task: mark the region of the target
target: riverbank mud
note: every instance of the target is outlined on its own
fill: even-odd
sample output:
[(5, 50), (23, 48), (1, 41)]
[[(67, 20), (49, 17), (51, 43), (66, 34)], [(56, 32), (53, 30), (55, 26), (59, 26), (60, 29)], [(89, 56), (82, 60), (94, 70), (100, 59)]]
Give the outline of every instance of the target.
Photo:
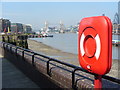
[[(43, 54), (50, 57), (63, 61), (74, 65), (79, 66), (78, 55), (77, 54), (67, 53), (69, 52), (64, 52), (60, 50), (54, 48), (44, 44), (41, 42), (36, 41), (34, 40), (28, 39), (28, 45), (29, 49), (30, 49), (38, 53)], [(119, 69), (120, 65), (120, 60), (112, 60), (112, 66), (111, 71), (106, 75), (109, 75), (113, 77), (120, 78), (120, 73), (119, 75), (120, 71)]]

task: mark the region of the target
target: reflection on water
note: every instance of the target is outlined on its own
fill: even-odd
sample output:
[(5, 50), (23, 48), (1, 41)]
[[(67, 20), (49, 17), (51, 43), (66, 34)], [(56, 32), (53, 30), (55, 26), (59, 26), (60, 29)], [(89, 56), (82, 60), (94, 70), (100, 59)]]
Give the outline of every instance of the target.
[[(57, 49), (59, 49), (65, 52), (67, 52), (77, 54), (77, 42), (78, 44), (77, 40), (78, 41), (77, 37), (78, 39), (78, 34), (74, 33), (68, 33), (70, 34), (64, 33), (66, 34), (54, 34), (53, 38), (49, 37), (51, 38), (31, 38), (34, 40), (42, 42), (47, 45), (48, 45)], [(120, 46), (118, 47), (114, 47), (114, 45), (112, 49), (113, 51), (113, 56), (112, 54), (113, 59), (119, 59), (120, 61), (120, 55), (119, 57), (120, 50)], [(120, 36), (116, 35), (113, 35), (113, 39), (115, 40), (120, 39)]]

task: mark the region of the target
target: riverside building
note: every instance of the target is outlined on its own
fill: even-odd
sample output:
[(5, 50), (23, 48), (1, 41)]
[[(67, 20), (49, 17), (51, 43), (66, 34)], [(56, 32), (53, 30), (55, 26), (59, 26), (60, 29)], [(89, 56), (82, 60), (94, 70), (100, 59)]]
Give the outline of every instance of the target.
[(120, 33), (120, 24), (113, 24), (113, 32), (111, 33)]
[(23, 24), (19, 23), (11, 23), (11, 33), (23, 33), (24, 32), (23, 29)]
[(7, 31), (11, 29), (11, 24), (10, 20), (1, 18), (0, 21), (0, 33), (1, 33), (5, 32), (3, 33), (7, 32), (9, 32)]
[(23, 25), (24, 34), (25, 33), (32, 33), (32, 26), (30, 25)]

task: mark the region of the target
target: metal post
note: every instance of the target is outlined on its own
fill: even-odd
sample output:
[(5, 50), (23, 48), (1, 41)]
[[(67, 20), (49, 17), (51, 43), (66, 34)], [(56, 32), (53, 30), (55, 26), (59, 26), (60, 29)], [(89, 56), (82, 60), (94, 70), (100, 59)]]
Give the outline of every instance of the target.
[(34, 67), (34, 57), (35, 53), (33, 53), (32, 58), (32, 64)]
[(50, 77), (49, 66), (49, 59), (47, 62), (47, 73)]
[(50, 77), (51, 75), (51, 73), (49, 69), (50, 65), (49, 67), (50, 61), (52, 61), (51, 57), (47, 62), (47, 73)]
[(24, 49), (22, 52), (22, 58), (24, 61)]
[(3, 47), (5, 50), (5, 43), (3, 41)]
[(10, 45), (10, 51), (12, 54), (12, 45)]
[(17, 51), (18, 47), (16, 47), (15, 52), (17, 56)]
[(75, 82), (75, 70), (73, 70), (72, 75), (72, 88), (74, 89), (76, 87)]
[(94, 85), (94, 89), (96, 90), (97, 89), (102, 90), (102, 76), (100, 75), (95, 75)]
[(81, 70), (79, 68), (75, 68), (72, 72), (72, 87), (74, 90), (78, 89), (77, 88), (75, 81), (75, 73), (77, 70)]
[(7, 51), (9, 51), (8, 48), (8, 44), (7, 42), (6, 47)]

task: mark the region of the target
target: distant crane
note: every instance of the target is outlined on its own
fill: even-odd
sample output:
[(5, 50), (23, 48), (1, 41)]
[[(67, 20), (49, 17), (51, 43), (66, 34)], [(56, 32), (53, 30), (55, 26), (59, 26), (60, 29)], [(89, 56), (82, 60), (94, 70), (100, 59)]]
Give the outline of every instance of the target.
[(60, 27), (59, 31), (60, 33), (64, 33), (65, 31), (65, 27), (62, 21), (60, 19)]
[(44, 28), (45, 32), (48, 32), (48, 26), (49, 26), (47, 21), (45, 21), (45, 27)]

